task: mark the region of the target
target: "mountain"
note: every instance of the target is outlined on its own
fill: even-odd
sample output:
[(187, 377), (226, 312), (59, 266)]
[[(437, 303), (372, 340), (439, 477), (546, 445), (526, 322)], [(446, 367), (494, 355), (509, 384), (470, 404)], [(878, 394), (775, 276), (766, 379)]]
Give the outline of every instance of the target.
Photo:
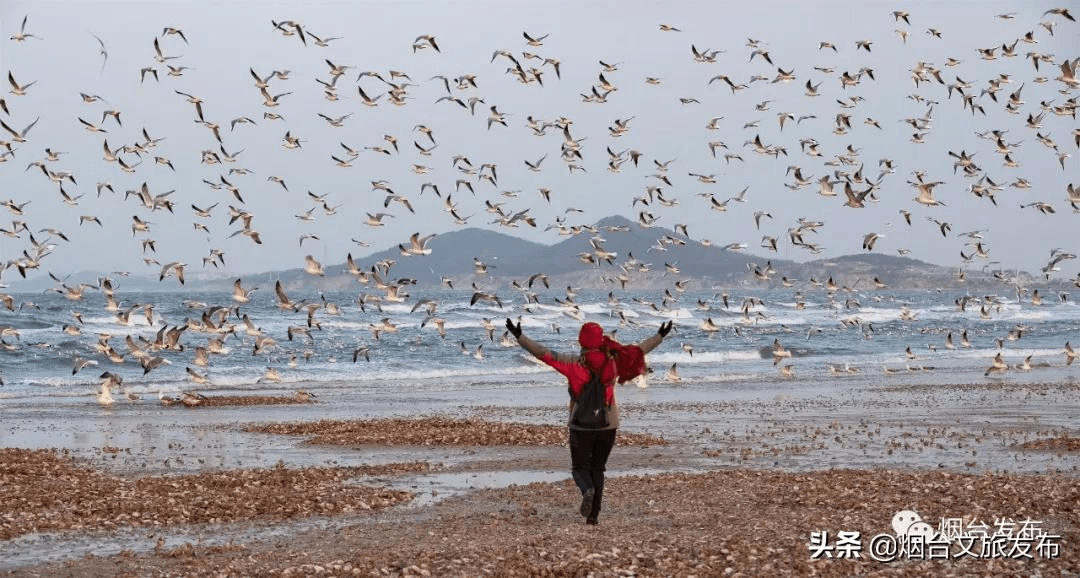
[[(967, 271), (964, 281), (957, 279), (957, 270), (903, 257), (871, 253), (800, 262), (723, 248), (659, 227), (645, 227), (622, 216), (609, 216), (588, 227), (568, 227), (559, 233), (567, 238), (548, 246), (496, 231), (472, 227), (439, 235), (429, 241), (430, 255), (406, 256), (397, 246), (364, 256), (352, 256), (358, 269), (369, 273), (376, 264), (390, 264), (389, 272), (379, 271), (388, 280), (411, 279), (421, 286), (435, 286), (450, 278), (458, 288), (473, 283), (492, 289), (515, 282), (523, 283), (533, 274), (544, 273), (552, 286), (596, 288), (628, 287), (646, 289), (670, 287), (678, 280), (688, 280), (690, 288), (775, 288), (831, 279), (840, 287), (868, 290), (876, 281), (894, 289), (908, 288), (984, 290), (991, 287), (1000, 292), (1001, 281), (988, 271)], [(246, 283), (269, 286), (279, 279), (287, 290), (350, 291), (366, 288), (349, 273), (345, 263), (325, 264), (325, 277), (311, 276), (299, 268), (242, 275)], [(184, 289), (191, 291), (228, 291), (237, 275), (216, 271), (188, 270)], [(144, 291), (174, 291), (181, 287), (172, 277), (159, 282), (156, 276), (123, 278), (125, 289)], [(12, 291), (39, 292), (58, 286), (47, 274), (34, 279), (14, 282)], [(1065, 287), (1069, 281), (1050, 282), (1020, 272), (1010, 276), (1022, 284), (1040, 283)], [(108, 275), (86, 271), (68, 277), (67, 284), (90, 283)], [(477, 274), (476, 261), (488, 266), (486, 274)], [(614, 252), (605, 259), (595, 255)]]
[[(910, 258), (868, 253), (814, 261), (794, 265), (790, 271), (792, 278), (802, 280), (816, 279), (823, 282), (832, 276), (838, 277), (835, 281), (853, 288), (865, 289), (872, 287), (875, 280), (889, 287), (904, 288), (933, 288), (951, 286), (958, 284), (954, 270)], [(1000, 283), (991, 276), (980, 272), (972, 274), (980, 283)]]
[[(612, 216), (601, 220), (590, 227), (564, 231), (566, 238), (552, 245), (533, 243), (498, 232), (472, 228), (441, 235), (427, 243), (432, 253), (426, 256), (403, 256), (396, 247), (365, 257), (364, 262), (393, 261), (392, 276), (416, 279), (418, 284), (439, 283), (441, 278), (448, 277), (461, 283), (473, 281), (488, 287), (494, 281), (509, 282), (513, 280), (524, 281), (533, 274), (542, 273), (548, 276), (550, 284), (599, 287), (606, 282), (613, 282), (625, 272), (618, 266), (638, 262), (639, 266), (624, 274), (637, 286), (654, 286), (671, 283), (675, 278), (730, 279), (747, 272), (747, 265), (757, 262), (764, 266), (764, 260), (739, 253), (701, 244), (667, 229), (646, 228), (621, 216)], [(616, 254), (607, 260), (594, 258), (598, 247)], [(488, 274), (477, 275), (474, 265), (474, 259), (488, 266)], [(774, 265), (790, 265), (789, 261), (775, 261)], [(670, 273), (669, 265), (679, 273)]]
[(382, 261), (393, 261), (392, 276), (414, 278), (421, 284), (439, 284), (442, 277), (460, 278), (474, 271), (474, 259), (489, 266), (492, 276), (505, 277), (529, 275), (533, 272), (530, 263), (544, 252), (547, 246), (494, 231), (477, 228), (467, 228), (436, 236), (428, 242), (427, 247), (432, 250), (430, 255), (406, 256), (396, 247), (372, 254), (361, 260), (366, 263), (372, 264)]
[[(975, 291), (990, 289), (1000, 292), (1001, 280), (987, 271), (967, 271), (962, 281), (957, 278), (957, 270), (905, 257), (870, 253), (799, 262), (715, 246), (665, 228), (645, 226), (618, 215), (603, 218), (590, 227), (569, 228), (559, 232), (567, 238), (548, 246), (496, 231), (471, 227), (437, 236), (428, 243), (431, 255), (405, 256), (396, 246), (355, 260), (365, 272), (378, 262), (393, 262), (387, 279), (415, 278), (417, 285), (436, 285), (448, 277), (459, 287), (472, 283), (488, 288), (498, 288), (515, 282), (524, 283), (532, 274), (547, 274), (550, 285), (595, 288), (629, 287), (643, 289), (669, 288), (678, 280), (690, 280), (689, 287), (778, 288), (788, 283), (795, 284), (832, 279), (838, 286), (856, 289), (874, 288), (875, 280), (891, 288), (959, 289)], [(287, 287), (349, 290), (359, 286), (345, 271), (344, 263), (326, 267), (327, 279), (317, 279), (297, 269), (267, 275), (280, 277)], [(1046, 281), (1018, 271), (1010, 276), (1022, 284)], [(616, 254), (608, 260), (594, 258), (600, 249)], [(487, 274), (477, 274), (474, 261), (488, 265)], [(1060, 279), (1057, 284), (1064, 287), (1068, 282)]]

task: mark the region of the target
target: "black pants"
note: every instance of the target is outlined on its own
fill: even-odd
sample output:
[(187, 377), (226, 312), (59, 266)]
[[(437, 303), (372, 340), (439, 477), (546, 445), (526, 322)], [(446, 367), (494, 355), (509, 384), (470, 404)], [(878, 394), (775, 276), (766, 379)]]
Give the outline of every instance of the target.
[(569, 429), (569, 436), (572, 464), (572, 477), (583, 495), (590, 488), (594, 490), (593, 506), (589, 518), (597, 518), (600, 511), (604, 484), (604, 478), (607, 460), (614, 444), (617, 430), (581, 430)]

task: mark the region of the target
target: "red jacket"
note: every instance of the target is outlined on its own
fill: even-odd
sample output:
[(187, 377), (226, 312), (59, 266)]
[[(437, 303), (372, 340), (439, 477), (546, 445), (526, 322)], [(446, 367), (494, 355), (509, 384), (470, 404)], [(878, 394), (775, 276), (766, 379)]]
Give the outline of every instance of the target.
[[(568, 386), (572, 397), (576, 399), (581, 393), (585, 385), (590, 379), (591, 375), (589, 369), (579, 361), (560, 361), (551, 351), (539, 356), (540, 360), (547, 364), (566, 377), (568, 381)], [(602, 381), (605, 385), (605, 403), (610, 406), (614, 401), (614, 387), (616, 382), (617, 374), (614, 360), (610, 359), (605, 364), (600, 375)]]
[[(544, 346), (522, 334), (517, 340), (519, 344), (538, 359), (550, 366), (567, 378), (571, 399), (569, 410), (572, 416), (574, 408), (574, 398), (581, 393), (583, 386), (589, 381), (589, 371), (581, 362), (581, 354), (554, 353)], [(618, 376), (614, 360), (609, 360), (603, 370), (601, 377), (606, 386), (605, 397), (608, 406), (609, 429), (617, 429), (620, 425), (618, 405), (615, 398), (615, 385)], [(654, 334), (636, 345), (645, 354), (657, 347), (664, 339), (658, 334)]]

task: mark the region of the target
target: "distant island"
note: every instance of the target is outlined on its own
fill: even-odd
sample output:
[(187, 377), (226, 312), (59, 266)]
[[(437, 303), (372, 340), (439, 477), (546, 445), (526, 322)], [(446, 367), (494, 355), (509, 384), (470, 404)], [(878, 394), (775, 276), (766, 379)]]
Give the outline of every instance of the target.
[[(363, 256), (351, 256), (356, 268), (389, 279), (414, 279), (417, 286), (439, 286), (448, 281), (462, 288), (474, 283), (493, 289), (526, 282), (531, 276), (541, 274), (550, 286), (570, 286), (589, 289), (662, 289), (684, 282), (690, 289), (757, 289), (800, 288), (831, 283), (839, 290), (912, 289), (988, 292), (1034, 287), (1063, 291), (1075, 286), (1073, 279), (1051, 278), (1020, 271), (948, 268), (905, 257), (868, 253), (802, 262), (771, 257), (763, 247), (756, 251), (709, 245), (662, 227), (645, 227), (621, 216), (612, 216), (572, 232), (557, 244), (545, 245), (487, 229), (468, 228), (436, 236), (427, 243), (430, 255), (407, 255), (397, 246)], [(324, 264), (325, 276), (313, 276), (298, 268), (239, 275), (209, 269), (187, 270), (185, 291), (228, 291), (237, 277), (256, 284), (279, 281), (289, 290), (345, 291), (365, 289), (344, 262)], [(155, 275), (129, 276), (120, 281), (128, 291), (176, 291), (179, 286), (173, 277), (160, 282)], [(9, 292), (42, 292), (59, 285), (47, 274), (25, 279), (10, 279)], [(109, 273), (83, 271), (70, 276), (68, 283), (94, 283)], [(478, 273), (478, 264), (482, 264), (487, 272)]]

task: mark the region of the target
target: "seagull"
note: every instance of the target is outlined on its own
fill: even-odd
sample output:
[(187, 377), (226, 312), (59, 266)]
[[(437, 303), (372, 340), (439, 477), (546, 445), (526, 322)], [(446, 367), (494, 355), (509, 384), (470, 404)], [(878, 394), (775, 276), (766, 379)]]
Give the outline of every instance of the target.
[[(314, 343), (314, 339), (310, 332), (308, 328), (300, 326), (294, 326), (290, 325), (287, 329), (288, 340), (292, 341), (294, 335), (303, 335), (307, 336), (310, 341)], [(320, 306), (319, 304), (315, 304), (315, 306)]]
[(543, 40), (547, 38), (550, 34), (545, 34), (541, 36), (537, 37), (530, 36), (527, 32), (523, 32), (523, 36), (529, 46), (537, 47), (542, 46)]
[(947, 237), (947, 233), (951, 231), (951, 223), (944, 221), (939, 220), (932, 217), (927, 217), (927, 220), (934, 223), (938, 226), (941, 233), (943, 237)]
[(367, 213), (367, 220), (363, 223), (373, 227), (380, 227), (386, 225), (382, 221), (383, 218), (388, 217), (394, 217), (394, 215), (386, 213), (377, 213), (373, 215), (371, 213)]
[(1004, 372), (1008, 370), (1009, 366), (1004, 360), (1001, 352), (998, 352), (992, 361), (992, 365), (985, 371), (984, 376), (988, 376), (992, 373)]
[(487, 128), (490, 129), (492, 124), (496, 123), (500, 124), (505, 127), (508, 126), (505, 120), (505, 114), (498, 111), (496, 106), (492, 105), (490, 108), (491, 113), (488, 118), (487, 123)]
[(484, 360), (484, 355), (483, 350), (484, 344), (480, 343), (475, 350), (471, 354), (465, 347), (464, 341), (460, 343), (462, 353), (466, 355), (470, 355), (475, 358), (479, 360)]
[(184, 269), (187, 264), (180, 262), (171, 262), (162, 266), (158, 281), (162, 281), (167, 276), (175, 275), (180, 284), (184, 285)]
[(322, 47), (328, 47), (330, 42), (334, 40), (341, 39), (341, 37), (333, 37), (321, 38), (313, 34), (309, 31), (306, 35), (312, 38), (317, 46)]
[(409, 247), (399, 244), (399, 248), (403, 254), (408, 256), (419, 255), (427, 255), (431, 254), (431, 249), (427, 247), (427, 243), (437, 235), (433, 234), (421, 238), (419, 232), (416, 232), (410, 238), (410, 245)]
[(209, 380), (206, 374), (200, 374), (190, 367), (185, 367), (185, 371), (189, 376), (192, 382), (202, 385), (209, 384)]
[(369, 324), (374, 337), (377, 341), (381, 333), (386, 332), (396, 332), (398, 328), (396, 325), (391, 322), (390, 318), (384, 318), (377, 324)]
[(919, 194), (913, 199), (918, 203), (928, 206), (945, 206), (945, 203), (933, 198), (932, 193), (934, 187), (944, 183), (940, 181), (933, 181), (935, 182), (919, 183), (913, 183), (917, 189)]
[(322, 264), (311, 255), (307, 255), (305, 258), (306, 263), (304, 271), (309, 274), (316, 276), (324, 276), (324, 270)]
[(260, 93), (264, 99), (263, 105), (270, 108), (278, 106), (280, 104), (278, 101), (281, 97), (292, 94), (292, 92), (288, 92), (282, 93), (275, 95), (271, 95), (266, 88), (261, 88)]
[[(441, 52), (433, 35), (426, 34), (422, 34), (415, 39), (413, 43), (413, 52), (415, 52), (419, 49), (429, 46), (437, 52)], [(427, 44), (421, 44), (422, 41)]]
[(72, 375), (76, 374), (81, 370), (88, 366), (93, 365), (97, 365), (97, 361), (87, 359), (80, 357), (75, 357), (73, 361)]
[(282, 147), (289, 149), (294, 149), (301, 148), (301, 143), (307, 141), (303, 141), (297, 137), (291, 136), (291, 131), (287, 131), (283, 138)]
[(159, 356), (152, 356), (154, 357), (143, 358), (140, 362), (144, 371), (143, 375), (149, 374), (149, 372), (162, 366), (172, 364), (169, 360)]
[(342, 127), (345, 120), (351, 116), (352, 116), (352, 113), (346, 114), (342, 116), (336, 117), (331, 117), (321, 113), (317, 113), (317, 115), (327, 121), (328, 124), (333, 127)]
[(155, 61), (163, 64), (170, 60), (175, 59), (180, 57), (178, 56), (165, 56), (161, 50), (159, 41), (157, 37), (154, 38), (153, 45), (155, 53)]
[(872, 187), (862, 191), (856, 192), (851, 186), (851, 182), (845, 182), (845, 193), (847, 200), (843, 205), (855, 208), (865, 208), (864, 200), (873, 189)]
[(1054, 214), (1055, 212), (1054, 208), (1049, 203), (1038, 201), (1030, 203), (1020, 205), (1021, 208), (1028, 208), (1033, 207), (1043, 214)]
[(108, 133), (108, 131), (100, 126), (85, 120), (80, 117), (77, 119), (85, 126), (87, 131), (91, 132), (95, 132)]
[(275, 294), (277, 298), (277, 307), (288, 311), (295, 311), (298, 309), (299, 305), (291, 301), (286, 294), (280, 280), (275, 282)]
[(42, 38), (33, 34), (25, 32), (28, 16), (29, 15), (25, 15), (22, 21), (19, 32), (11, 36), (10, 39), (17, 42), (22, 42), (30, 38), (41, 40)]
[(289, 191), (286, 184), (284, 178), (279, 176), (272, 175), (267, 177), (267, 181), (276, 182), (283, 187), (285, 191)]
[(545, 160), (547, 156), (546, 154), (534, 162), (530, 162), (529, 160), (525, 160), (524, 162), (530, 171), (536, 172), (540, 172), (540, 167), (544, 160)]
[(185, 44), (188, 44), (188, 40), (181, 29), (173, 27), (164, 27), (161, 36), (170, 35), (177, 35), (183, 40)]
[(109, 385), (109, 380), (102, 383), (100, 392), (96, 396), (97, 402), (103, 406), (109, 406), (114, 405), (115, 401), (111, 394), (111, 391)]
[(192, 362), (195, 365), (201, 367), (205, 367), (209, 365), (209, 357), (211, 350), (205, 347), (200, 346), (195, 348), (195, 356)]
[(1, 120), (0, 121), (0, 127), (1, 127), (12, 135), (12, 141), (16, 143), (21, 143), (26, 142), (26, 136), (30, 130), (30, 129), (34, 127), (40, 119), (39, 117), (27, 126), (21, 131), (16, 131)]
[(780, 360), (784, 358), (790, 358), (792, 355), (790, 351), (783, 347), (777, 337), (774, 341), (772, 348), (773, 361), (774, 366), (779, 364)]
[(159, 392), (159, 397), (164, 405), (170, 405), (177, 402), (177, 401), (186, 407), (195, 407), (200, 405), (208, 399), (204, 394), (185, 391), (180, 394), (179, 399), (170, 399), (167, 404), (163, 392)]
[(203, 218), (211, 218), (212, 216), (211, 211), (220, 203), (215, 203), (204, 209), (192, 204), (191, 207), (197, 216)]
[(379, 94), (373, 99), (368, 96), (363, 90), (363, 88), (358, 86), (358, 92), (363, 104), (369, 107), (377, 107), (377, 102), (384, 94)]
[(99, 75), (102, 73), (107, 62), (108, 57), (108, 53), (105, 45), (102, 39), (98, 36), (92, 32), (89, 33), (93, 36), (99, 45), (99, 53), (102, 57), (102, 63), (101, 68), (99, 71)]
[(248, 303), (250, 299), (250, 293), (258, 289), (257, 286), (249, 289), (244, 289), (241, 285), (241, 279), (237, 278), (233, 285), (232, 299), (238, 303)]
[[(1043, 13), (1044, 16), (1048, 14), (1053, 14), (1061, 16), (1067, 20), (1075, 22), (1076, 20), (1069, 12), (1068, 8), (1053, 8), (1048, 10)], [(25, 17), (24, 19), (24, 25), (25, 23)]]
[(501, 300), (497, 295), (477, 290), (473, 294), (470, 300), (470, 305), (474, 305), (478, 301), (485, 301), (496, 304), (500, 309), (503, 308), (503, 304)]
[(368, 346), (364, 345), (359, 345), (353, 352), (353, 363), (357, 362), (360, 356), (363, 356), (366, 361), (370, 362), (370, 350)]

